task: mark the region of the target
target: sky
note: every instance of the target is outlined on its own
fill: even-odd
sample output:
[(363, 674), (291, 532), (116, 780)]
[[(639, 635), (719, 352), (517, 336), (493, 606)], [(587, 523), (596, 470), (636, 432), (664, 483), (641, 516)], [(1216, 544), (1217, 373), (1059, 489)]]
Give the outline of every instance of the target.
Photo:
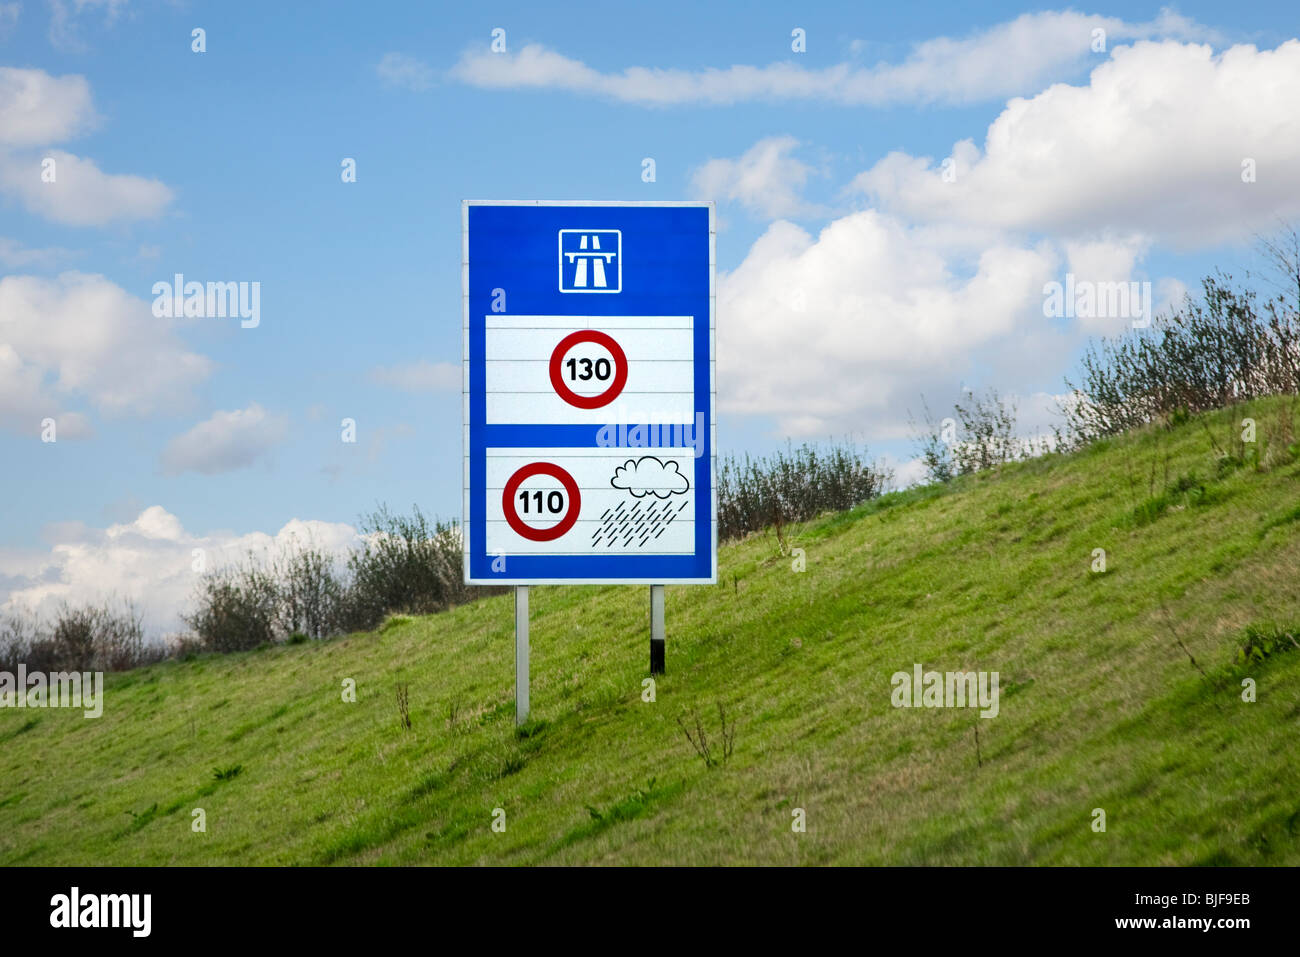
[[(714, 200), (717, 204), (719, 452), (762, 454), (798, 442), (851, 439), (894, 468), (901, 484), (919, 477), (912, 421), (976, 388), (994, 387), (1017, 402), (1023, 431), (1046, 428), (1088, 337), (1122, 334), (1137, 318), (1100, 309), (1047, 315), (1049, 284), (1150, 283), (1151, 310), (1168, 309), (1215, 267), (1243, 275), (1256, 238), (1300, 214), (1300, 50), (1293, 6), (1277, 3), (1022, 8), (1002, 3), (899, 4), (878, 11), (857, 3), (456, 4), (194, 3), (130, 0), (0, 0), (0, 608), (51, 609), (108, 596), (135, 600), (152, 634), (174, 631), (199, 567), (295, 541), (342, 549), (355, 542), (358, 517), (380, 503), (459, 518), (461, 473), (461, 199)], [(156, 284), (187, 281), (247, 283), (247, 317), (158, 316)]]

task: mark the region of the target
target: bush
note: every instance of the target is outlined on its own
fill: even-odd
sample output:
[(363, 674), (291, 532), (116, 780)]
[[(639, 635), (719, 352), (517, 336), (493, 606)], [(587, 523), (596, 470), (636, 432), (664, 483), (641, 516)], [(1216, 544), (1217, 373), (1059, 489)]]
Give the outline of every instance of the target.
[(297, 633), (319, 639), (339, 631), (343, 609), (343, 586), (336, 575), (334, 556), (316, 547), (310, 546), (289, 552), (274, 562), (273, 571), (277, 589), (277, 626), (279, 633), (292, 636)]
[(33, 644), (38, 641), (38, 625), (34, 617), (21, 611), (13, 611), (0, 620), (0, 670), (12, 673), (16, 672), (18, 664), (24, 663), (34, 670), (50, 670), (33, 663)]
[(360, 525), (365, 544), (347, 561), (351, 580), (343, 599), (342, 621), (348, 630), (369, 629), (379, 625), (389, 613), (425, 614), (443, 610), (468, 600), (472, 592), (463, 584), (461, 531), (454, 521), (429, 520), (416, 506), (410, 516), (395, 515), (384, 505), (363, 519)]
[(743, 464), (732, 455), (720, 461), (718, 476), (718, 536), (720, 540), (736, 538), (768, 526), (809, 519), (823, 512), (847, 510), (881, 494), (892, 475), (878, 464), (867, 462), (853, 445), (834, 446), (824, 453), (807, 444), (766, 458), (745, 457)]
[(1186, 299), (1182, 306), (1145, 329), (1090, 345), (1081, 360), (1082, 377), (1078, 386), (1067, 380), (1073, 398), (1063, 409), (1072, 445), (1078, 446), (1155, 421), (1169, 422), (1201, 412), (1264, 396), (1300, 393), (1300, 241), (1292, 231), (1288, 241), (1266, 241), (1260, 246), (1273, 271), (1296, 286), (1261, 303), (1254, 291), (1234, 286), (1231, 276), (1221, 274), (1203, 279), (1201, 300)]
[(204, 651), (224, 652), (255, 649), (280, 640), (295, 643), (378, 626), (391, 613), (424, 614), (448, 609), (490, 589), (469, 588), (463, 584), (460, 529), (455, 522), (430, 521), (416, 507), (410, 516), (395, 515), (383, 506), (361, 521), (363, 545), (349, 556), (342, 575), (334, 555), (314, 546), (296, 547), (262, 563), (251, 554), (243, 564), (215, 571), (204, 577), (195, 595), (195, 610), (184, 618)]
[(66, 603), (60, 607), (51, 625), (46, 629), (32, 616), (19, 612), (8, 616), (0, 626), (0, 670), (14, 671), (20, 662), (32, 671), (52, 672), (67, 671), (122, 671), (159, 659), (164, 649), (145, 647), (142, 619), (129, 601), (118, 607), (107, 601), (100, 605), (71, 606)]
[(935, 425), (926, 406), (926, 431), (918, 435), (920, 457), (925, 466), (928, 480), (934, 483), (946, 482), (958, 475), (965, 475), (1043, 453), (1054, 447), (1058, 442), (1042, 438), (1021, 438), (1016, 435), (1017, 416), (1015, 402), (991, 389), (982, 394), (971, 392), (965, 400), (954, 405), (954, 417), (945, 424)]
[(190, 614), (181, 617), (195, 634), (202, 648), (207, 651), (226, 652), (249, 650), (274, 640), (280, 615), (278, 586), (272, 574), (258, 567), (250, 560), (246, 563), (209, 573), (200, 581), (195, 598), (197, 608)]

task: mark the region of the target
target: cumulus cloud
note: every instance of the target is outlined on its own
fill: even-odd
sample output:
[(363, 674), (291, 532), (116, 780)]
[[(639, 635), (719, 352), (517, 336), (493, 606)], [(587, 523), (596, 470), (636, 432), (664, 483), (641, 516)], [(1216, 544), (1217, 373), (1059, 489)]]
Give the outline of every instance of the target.
[(232, 471), (250, 466), (283, 442), (288, 435), (289, 424), (287, 415), (272, 415), (255, 402), (241, 410), (217, 411), (211, 417), (171, 440), (162, 453), (162, 463), (166, 474), (178, 474), (190, 471), (211, 475)]
[[(1187, 246), (1204, 246), (1239, 238), (1300, 213), (1300, 112), (1285, 105), (1300, 102), (1300, 40), (1290, 40), (1272, 51), (1238, 45), (1216, 55), (1208, 45), (1143, 42), (1115, 49), (1110, 60), (1093, 70), (1087, 86), (1054, 85), (1029, 99), (1013, 99), (987, 130), (983, 150), (968, 140), (953, 145), (956, 179), (946, 183), (940, 174), (941, 162), (894, 152), (856, 179), (854, 186), (890, 212), (920, 220), (953, 221), (1079, 235), (1101, 232), (1142, 235)], [(1242, 181), (1247, 162), (1256, 181)]]
[(73, 75), (54, 77), (39, 69), (0, 67), (0, 145), (15, 147), (48, 145), (74, 137), (92, 127), (96, 121), (89, 84), (83, 76)]
[(76, 75), (54, 77), (42, 70), (0, 67), (0, 192), (20, 202), (32, 213), (65, 225), (96, 226), (114, 222), (158, 217), (173, 198), (172, 190), (158, 180), (135, 175), (105, 173), (93, 160), (49, 147), (92, 129), (98, 121), (92, 104), (90, 88), (84, 77)]
[(675, 494), (684, 494), (690, 487), (689, 480), (681, 472), (679, 463), (674, 460), (663, 461), (654, 456), (644, 456), (638, 459), (629, 459), (624, 465), (617, 467), (611, 481), (612, 487), (628, 491), (636, 498), (643, 498), (650, 495), (660, 499), (666, 499)]
[[(60, 402), (44, 386), (42, 370), (35, 365), (25, 362), (12, 345), (0, 340), (0, 423), (15, 431), (32, 436), (39, 435), (42, 421), (51, 416), (59, 409)], [(4, 326), (0, 322), (0, 336)]]
[(1074, 75), (1092, 56), (1093, 31), (1104, 30), (1108, 42), (1154, 37), (1205, 39), (1209, 31), (1192, 21), (1166, 10), (1151, 22), (1137, 23), (1068, 11), (1024, 14), (1014, 20), (957, 39), (940, 37), (917, 44), (905, 61), (865, 67), (844, 63), (812, 70), (788, 61), (761, 67), (746, 65), (692, 70), (631, 67), (616, 73), (604, 72), (538, 44), (528, 44), (515, 53), (493, 53), (481, 48), (466, 52), (451, 71), (454, 79), (486, 89), (552, 89), (647, 105), (694, 104), (721, 105), (754, 100), (817, 100), (849, 105), (881, 106), (895, 103), (970, 102), (1002, 98), (1041, 88), (1046, 82)]
[(431, 362), (426, 359), (413, 362), (372, 368), (369, 378), (375, 383), (409, 392), (459, 391), (462, 387), (463, 373), (461, 363)]
[(252, 556), (263, 557), (308, 544), (339, 555), (359, 543), (357, 531), (348, 524), (293, 519), (274, 534), (217, 532), (202, 535), (187, 531), (178, 518), (157, 504), (141, 511), (132, 521), (96, 529), (80, 523), (63, 523), (47, 528), (48, 550), (0, 550), (0, 610), (24, 609), (48, 617), (64, 602), (76, 604), (99, 602), (109, 597), (133, 600), (144, 615), (147, 629), (154, 635), (180, 629), (179, 613), (187, 608), (200, 574), (194, 566), (200, 558), (208, 570)]
[(692, 176), (692, 189), (698, 198), (739, 202), (752, 213), (769, 219), (817, 215), (824, 211), (804, 201), (802, 191), (812, 168), (791, 155), (800, 142), (792, 136), (776, 136), (760, 140), (737, 159), (719, 158), (711, 159), (695, 170)]
[(7, 276), (0, 281), (0, 423), (34, 435), (42, 417), (55, 415), (64, 402), (73, 397), (86, 397), (103, 413), (114, 415), (147, 415), (189, 404), (192, 389), (210, 374), (211, 361), (188, 350), (168, 322), (153, 318), (149, 303), (130, 295), (102, 276), (67, 271), (54, 279), (26, 276)]
[(1058, 270), (1060, 255), (1046, 243), (1025, 247), (1001, 237), (919, 229), (872, 209), (834, 220), (815, 237), (789, 222), (776, 222), (757, 240), (740, 266), (719, 278), (718, 311), (719, 392), (725, 411), (775, 416), (785, 433), (803, 435), (845, 428), (891, 428), (897, 436), (901, 407), (938, 383), (951, 383), (972, 365), (978, 350), (998, 343), (1019, 351), (1029, 330), (1050, 335), (1042, 315), (1042, 287)]
[[(77, 226), (97, 226), (112, 222), (154, 218), (160, 215), (173, 198), (172, 190), (160, 181), (130, 174), (111, 174), (101, 171), (93, 160), (79, 157), (61, 150), (51, 150), (40, 156), (32, 154), (20, 159), (9, 157), (0, 162), (0, 189), (19, 200), (32, 212), (58, 223)], [(43, 165), (47, 159), (53, 160), (55, 175), (53, 183), (43, 179)]]
[(419, 92), (426, 91), (434, 86), (434, 72), (428, 65), (416, 58), (398, 52), (389, 52), (384, 55), (376, 66), (376, 72), (384, 83), (389, 86)]

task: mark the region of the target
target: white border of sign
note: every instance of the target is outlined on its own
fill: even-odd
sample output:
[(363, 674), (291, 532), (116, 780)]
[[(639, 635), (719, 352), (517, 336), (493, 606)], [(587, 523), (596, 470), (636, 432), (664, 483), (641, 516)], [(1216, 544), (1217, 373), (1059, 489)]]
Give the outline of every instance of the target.
[[(470, 528), (470, 433), (469, 286), (469, 206), (514, 206), (707, 207), (709, 212), (709, 371), (710, 395), (710, 506), (712, 515), (711, 578), (658, 579), (652, 584), (716, 584), (718, 572), (718, 537), (716, 342), (716, 206), (712, 201), (520, 200), (462, 200), (462, 358), (463, 378), (462, 395), (463, 417), (462, 540), (463, 565), (468, 584)], [(472, 582), (487, 585), (530, 585), (647, 584), (649, 580), (642, 578), (611, 578), (513, 579), (506, 574), (498, 580)]]

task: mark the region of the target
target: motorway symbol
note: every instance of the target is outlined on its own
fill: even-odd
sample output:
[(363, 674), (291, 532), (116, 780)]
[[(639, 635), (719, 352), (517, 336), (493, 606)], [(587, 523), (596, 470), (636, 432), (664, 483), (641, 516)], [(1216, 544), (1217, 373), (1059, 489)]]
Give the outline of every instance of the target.
[(559, 288), (561, 292), (576, 293), (617, 293), (621, 291), (622, 282), (621, 231), (616, 229), (559, 229), (560, 277)]

